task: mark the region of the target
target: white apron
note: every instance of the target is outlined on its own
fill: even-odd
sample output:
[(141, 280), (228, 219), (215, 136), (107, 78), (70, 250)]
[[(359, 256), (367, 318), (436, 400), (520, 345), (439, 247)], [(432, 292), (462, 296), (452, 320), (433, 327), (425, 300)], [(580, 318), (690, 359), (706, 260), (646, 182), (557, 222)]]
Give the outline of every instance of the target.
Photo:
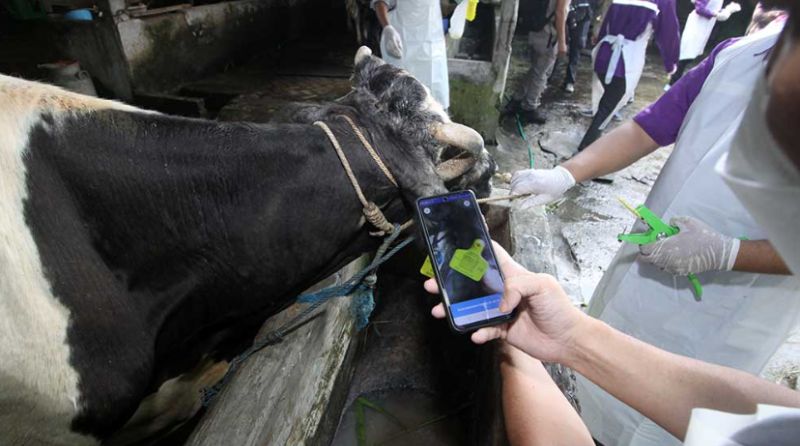
[[(671, 276), (654, 266), (637, 260), (638, 250), (636, 245), (623, 244), (595, 292), (589, 308), (590, 313), (620, 330), (657, 347), (679, 354), (755, 373), (759, 372), (795, 325), (800, 313), (800, 283), (795, 277), (732, 272), (710, 272), (697, 275), (704, 287), (702, 302), (695, 302), (687, 277)], [(763, 53), (774, 45), (778, 33), (770, 32), (746, 37), (720, 52), (712, 70), (684, 120), (673, 152), (663, 169), (646, 202), (647, 206), (667, 222), (671, 217), (685, 215), (697, 218), (724, 234), (760, 239), (766, 236), (713, 169), (715, 164), (727, 151), (752, 93), (755, 82), (765, 63)], [(578, 395), (582, 408), (582, 417), (596, 438), (606, 445), (678, 445), (678, 441), (653, 423), (579, 376)], [(644, 228), (638, 223), (633, 230), (640, 233)]]
[[(608, 42), (612, 47), (612, 54), (605, 74), (604, 72), (605, 84), (611, 81), (620, 59), (624, 60), (625, 70), (626, 90), (624, 95), (615, 108), (601, 125), (599, 129), (603, 130), (616, 112), (632, 98), (642, 74), (645, 63), (647, 46), (652, 32), (652, 25), (648, 24), (644, 31), (634, 40), (625, 39), (623, 35), (607, 35), (593, 48), (593, 64), (602, 42)], [(596, 114), (604, 89), (597, 73), (593, 73), (592, 88), (592, 111)], [(658, 14), (659, 10), (656, 4), (643, 0), (624, 0), (625, 5), (647, 8), (653, 10)]]
[[(737, 197), (747, 208), (754, 219), (763, 227), (772, 243), (795, 275), (800, 275), (800, 237), (796, 235), (798, 221), (800, 223), (800, 172), (786, 155), (781, 151), (768, 129), (764, 112), (769, 96), (765, 77), (761, 75), (744, 119), (749, 125), (740, 128), (728, 154), (715, 166), (718, 172)], [(785, 52), (789, 45), (784, 45)]]
[[(688, 15), (681, 38), (679, 60), (692, 60), (703, 54), (704, 50), (714, 26), (716, 22), (716, 17), (710, 18), (703, 17), (694, 10)], [(724, 0), (710, 0), (707, 5), (708, 10), (716, 12), (720, 11)]]
[(389, 55), (381, 40), (381, 50), (384, 61), (407, 70), (417, 79), (430, 89), (433, 96), (445, 109), (449, 108), (449, 87), (446, 48), (439, 0), (403, 0), (397, 2), (397, 6), (389, 12), (389, 22), (399, 31), (403, 45), (403, 57), (398, 59)]

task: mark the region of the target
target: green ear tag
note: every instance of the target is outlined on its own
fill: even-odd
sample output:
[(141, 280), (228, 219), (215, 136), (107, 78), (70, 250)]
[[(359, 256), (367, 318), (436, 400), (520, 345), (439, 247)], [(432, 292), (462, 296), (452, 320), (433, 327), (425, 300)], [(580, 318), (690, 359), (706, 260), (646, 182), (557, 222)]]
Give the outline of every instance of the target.
[(489, 266), (487, 261), (482, 256), (482, 252), (484, 248), (484, 242), (480, 239), (475, 239), (470, 249), (457, 249), (454, 254), (449, 264), (452, 269), (462, 274), (475, 281), (480, 281), (487, 271)]
[(426, 256), (426, 258), (420, 270), (421, 274), (430, 278), (434, 278), (434, 271), (432, 265), (431, 260), (429, 256)]

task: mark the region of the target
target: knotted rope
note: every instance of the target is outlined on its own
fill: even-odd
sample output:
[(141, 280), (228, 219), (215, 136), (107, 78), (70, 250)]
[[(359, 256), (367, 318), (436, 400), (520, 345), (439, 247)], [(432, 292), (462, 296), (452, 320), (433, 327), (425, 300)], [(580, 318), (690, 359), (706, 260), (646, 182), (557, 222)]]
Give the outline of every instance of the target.
[[(368, 200), (364, 194), (348, 160), (338, 140), (328, 125), (320, 120), (312, 123), (323, 130), (334, 148), (337, 155), (355, 191), (358, 198), (362, 205), (362, 211), (367, 221), (372, 225), (380, 231), (370, 234), (380, 236), (393, 233), (394, 226), (390, 223), (381, 210), (374, 202)], [(394, 178), (377, 153), (349, 117), (343, 116), (352, 127), (355, 133), (378, 166), (391, 182), (397, 187), (397, 184)]]
[(202, 401), (203, 405), (207, 407), (244, 361), (267, 346), (279, 343), (283, 340), (286, 334), (301, 326), (312, 318), (311, 314), (326, 302), (333, 298), (355, 295), (357, 301), (353, 308), (355, 315), (357, 330), (363, 329), (369, 321), (369, 316), (374, 307), (373, 292), (378, 279), (376, 274), (378, 267), (384, 263), (413, 241), (413, 236), (408, 237), (390, 248), (392, 244), (399, 236), (401, 232), (399, 225), (395, 225), (392, 232), (382, 242), (370, 264), (342, 284), (329, 287), (315, 292), (303, 294), (297, 297), (297, 302), (310, 304), (298, 314), (276, 329), (272, 330), (255, 340), (250, 347), (231, 361), (229, 368), (224, 377), (212, 387), (203, 390)]
[[(224, 377), (212, 387), (203, 390), (202, 404), (207, 407), (244, 361), (265, 347), (281, 342), (286, 334), (301, 326), (312, 318), (311, 314), (330, 299), (354, 294), (356, 301), (354, 308), (357, 329), (361, 330), (368, 324), (370, 315), (374, 307), (373, 291), (377, 282), (376, 269), (413, 241), (413, 236), (408, 237), (390, 249), (391, 244), (398, 238), (401, 232), (412, 225), (414, 221), (410, 219), (401, 225), (389, 223), (384, 214), (376, 204), (366, 199), (349, 162), (337, 139), (327, 124), (318, 120), (314, 125), (319, 127), (324, 131), (334, 148), (363, 208), (362, 210), (368, 222), (380, 230), (376, 235), (388, 235), (381, 244), (370, 264), (342, 284), (298, 296), (297, 303), (309, 303), (305, 309), (278, 328), (268, 332), (259, 338), (246, 350), (231, 361), (229, 368)], [(398, 188), (398, 183), (378, 154), (360, 130), (348, 116), (341, 116), (346, 120), (361, 143), (390, 182)], [(531, 194), (518, 194), (509, 196), (480, 199), (479, 203), (508, 200), (524, 197)]]

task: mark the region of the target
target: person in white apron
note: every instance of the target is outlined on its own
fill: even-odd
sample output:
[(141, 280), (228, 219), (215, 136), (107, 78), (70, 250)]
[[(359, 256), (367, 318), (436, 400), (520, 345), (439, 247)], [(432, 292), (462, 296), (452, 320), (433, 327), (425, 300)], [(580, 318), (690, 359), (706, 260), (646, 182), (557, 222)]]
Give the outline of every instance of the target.
[(439, 0), (372, 0), (371, 4), (383, 28), (380, 44), (382, 57), (386, 62), (406, 70), (430, 90), (432, 95), (445, 109), (449, 109), (449, 86), (446, 47)]
[(592, 105), (593, 119), (578, 147), (579, 152), (599, 137), (613, 115), (633, 96), (644, 67), (647, 47), (651, 34), (655, 34), (655, 40), (660, 50), (666, 71), (670, 73), (674, 70), (678, 59), (679, 29), (674, 0), (613, 0), (606, 14), (598, 36), (598, 42), (593, 51), (594, 71), (592, 86)]
[(732, 14), (741, 10), (740, 4), (732, 2), (723, 8), (723, 0), (694, 0), (694, 9), (688, 16), (681, 36), (679, 62), (676, 70), (671, 77), (668, 85), (672, 85), (681, 78), (687, 66), (703, 53), (716, 21), (725, 22)]
[[(577, 180), (582, 181), (629, 164), (660, 146), (676, 140), (676, 147), (649, 195), (646, 205), (667, 221), (676, 216), (691, 216), (730, 238), (745, 236), (753, 240), (764, 239), (765, 234), (713, 171), (715, 163), (726, 151), (743, 113), (766, 53), (774, 43), (781, 24), (776, 24), (757, 34), (743, 39), (712, 53), (710, 70), (706, 61), (689, 73), (655, 104), (637, 115), (633, 123), (624, 124), (582, 153), (555, 169), (520, 171), (512, 179), (512, 193), (539, 193), (532, 204), (540, 204), (559, 197)], [(653, 345), (679, 354), (758, 373), (797, 322), (800, 311), (800, 283), (795, 277), (725, 271), (711, 271), (698, 275), (705, 289), (702, 302), (694, 302), (692, 289), (685, 277), (670, 275), (643, 261), (636, 246), (623, 245), (595, 291), (588, 311), (616, 328)], [(579, 396), (585, 421), (599, 441), (606, 444), (660, 445), (674, 443), (675, 439), (656, 425), (585, 380), (579, 378)], [(699, 89), (685, 116), (670, 116), (668, 111), (682, 108), (680, 103), (669, 103), (674, 98), (686, 97), (693, 89)], [(638, 223), (632, 230), (638, 232), (644, 229)], [(673, 131), (676, 121), (682, 125)]]

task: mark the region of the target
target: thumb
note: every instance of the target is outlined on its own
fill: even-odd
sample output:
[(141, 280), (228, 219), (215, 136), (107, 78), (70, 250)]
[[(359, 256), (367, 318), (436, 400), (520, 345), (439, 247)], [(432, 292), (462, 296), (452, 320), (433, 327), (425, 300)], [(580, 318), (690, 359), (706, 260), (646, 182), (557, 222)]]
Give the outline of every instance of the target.
[(698, 221), (692, 217), (684, 216), (678, 216), (670, 218), (670, 225), (678, 227), (680, 229), (684, 229), (696, 226), (695, 222)]
[(500, 303), (499, 310), (503, 312), (507, 312), (512, 310), (518, 306), (523, 298), (538, 294), (541, 289), (540, 279), (534, 274), (529, 273), (512, 277), (506, 280), (503, 296)]

